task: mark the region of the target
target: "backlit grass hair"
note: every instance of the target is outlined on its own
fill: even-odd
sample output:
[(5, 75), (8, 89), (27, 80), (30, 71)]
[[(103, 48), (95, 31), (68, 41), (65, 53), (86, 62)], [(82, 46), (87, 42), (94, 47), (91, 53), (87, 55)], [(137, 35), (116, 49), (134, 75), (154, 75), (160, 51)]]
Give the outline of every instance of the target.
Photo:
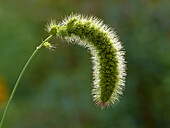
[(47, 31), (48, 31), (50, 35), (59, 37), (69, 42), (79, 44), (77, 45), (83, 46), (89, 49), (92, 56), (91, 59), (92, 59), (93, 67), (93, 88), (92, 92), (94, 101), (97, 105), (103, 108), (110, 105), (115, 103), (115, 101), (118, 101), (119, 94), (122, 94), (122, 88), (124, 87), (125, 75), (126, 75), (125, 70), (125, 66), (124, 53), (126, 53), (122, 50), (122, 46), (118, 38), (113, 29), (102, 23), (104, 22), (92, 16), (85, 16), (76, 14), (72, 14), (71, 16), (65, 18), (62, 22), (57, 25), (56, 25), (55, 21), (51, 21), (47, 26)]

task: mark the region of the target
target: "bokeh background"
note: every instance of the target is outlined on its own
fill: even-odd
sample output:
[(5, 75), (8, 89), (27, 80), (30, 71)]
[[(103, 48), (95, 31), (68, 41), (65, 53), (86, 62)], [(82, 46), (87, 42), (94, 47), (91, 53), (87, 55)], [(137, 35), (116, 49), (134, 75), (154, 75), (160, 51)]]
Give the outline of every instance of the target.
[(112, 109), (106, 109), (102, 111), (94, 105), (91, 94), (92, 84), (92, 64), (90, 61), (90, 54), (84, 48), (54, 39), (53, 43), (58, 45), (54, 52), (44, 48), (41, 49), (29, 66), (21, 81), (8, 112), (7, 117), (4, 124), (4, 128), (169, 128), (170, 126), (170, 11), (170, 0), (0, 0), (0, 116), (1, 116), (10, 93), (21, 70), (28, 58), (42, 39), (46, 38), (48, 35), (44, 29), (46, 24), (50, 18), (56, 19), (57, 22), (61, 21), (63, 18), (73, 12), (85, 14), (92, 14), (104, 20), (104, 23), (108, 24), (115, 29), (126, 50), (127, 72), (126, 88), (123, 95), (118, 103)]

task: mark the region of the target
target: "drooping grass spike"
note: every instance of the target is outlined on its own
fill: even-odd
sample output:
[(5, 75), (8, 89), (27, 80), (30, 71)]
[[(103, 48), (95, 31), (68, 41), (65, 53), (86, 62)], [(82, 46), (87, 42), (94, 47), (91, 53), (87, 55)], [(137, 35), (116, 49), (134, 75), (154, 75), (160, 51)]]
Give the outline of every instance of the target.
[(108, 105), (113, 104), (118, 100), (119, 94), (122, 94), (122, 89), (124, 85), (125, 77), (126, 73), (125, 72), (125, 67), (124, 52), (122, 49), (121, 43), (119, 41), (117, 36), (113, 30), (102, 22), (102, 21), (94, 17), (87, 17), (80, 15), (76, 14), (72, 14), (72, 15), (66, 18), (60, 23), (57, 26), (55, 22), (56, 21), (52, 21), (47, 25), (47, 29), (50, 35), (59, 37), (66, 40), (66, 41), (80, 45), (86, 47), (90, 50), (92, 56), (93, 70), (93, 75), (94, 79), (93, 84), (93, 89), (92, 91), (94, 102), (103, 109), (106, 106), (110, 106)]
[(126, 75), (125, 71), (125, 67), (124, 52), (122, 49), (121, 43), (119, 42), (117, 37), (114, 31), (106, 25), (104, 25), (102, 21), (96, 18), (92, 17), (86, 17), (77, 14), (73, 14), (67, 18), (57, 25), (56, 25), (55, 21), (51, 21), (47, 26), (47, 29), (50, 35), (36, 48), (26, 63), (21, 72), (16, 82), (9, 98), (2, 117), (0, 124), (0, 128), (2, 128), (4, 120), (6, 116), (9, 107), (17, 88), (22, 77), (26, 69), (33, 58), (40, 49), (44, 47), (51, 49), (56, 48), (48, 42), (50, 41), (52, 37), (56, 36), (66, 40), (72, 43), (76, 43), (82, 46), (86, 47), (91, 51), (93, 66), (93, 89), (92, 91), (94, 102), (103, 109), (111, 104), (113, 104), (118, 100), (119, 94), (122, 94), (122, 88), (124, 87), (125, 75)]

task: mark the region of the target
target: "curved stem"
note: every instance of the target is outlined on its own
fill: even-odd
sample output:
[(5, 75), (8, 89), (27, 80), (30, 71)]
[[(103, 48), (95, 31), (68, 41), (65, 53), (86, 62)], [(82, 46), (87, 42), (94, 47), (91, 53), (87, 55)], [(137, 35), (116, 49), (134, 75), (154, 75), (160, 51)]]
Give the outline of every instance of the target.
[(32, 54), (30, 58), (29, 58), (27, 62), (23, 68), (17, 80), (15, 85), (9, 98), (6, 106), (1, 120), (0, 127), (1, 128), (2, 128), (3, 123), (5, 118), (10, 104), (13, 97), (15, 93), (19, 83), (25, 71), (25, 70), (34, 56), (35, 56), (39, 49), (43, 47), (43, 44), (51, 39), (52, 35), (51, 35), (45, 39), (36, 49)]

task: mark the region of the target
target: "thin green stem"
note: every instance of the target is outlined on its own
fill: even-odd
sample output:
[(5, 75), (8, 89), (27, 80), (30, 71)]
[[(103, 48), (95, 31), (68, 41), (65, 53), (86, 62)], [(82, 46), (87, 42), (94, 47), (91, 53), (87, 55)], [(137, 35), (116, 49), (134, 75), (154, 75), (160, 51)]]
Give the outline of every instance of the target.
[(5, 118), (10, 104), (13, 97), (15, 93), (19, 83), (25, 71), (25, 70), (34, 56), (35, 56), (39, 49), (43, 47), (43, 44), (51, 39), (52, 35), (51, 35), (45, 39), (36, 49), (32, 54), (30, 58), (29, 58), (27, 62), (23, 68), (17, 80), (15, 85), (9, 98), (6, 106), (1, 120), (0, 127), (1, 128), (2, 128), (3, 123)]

